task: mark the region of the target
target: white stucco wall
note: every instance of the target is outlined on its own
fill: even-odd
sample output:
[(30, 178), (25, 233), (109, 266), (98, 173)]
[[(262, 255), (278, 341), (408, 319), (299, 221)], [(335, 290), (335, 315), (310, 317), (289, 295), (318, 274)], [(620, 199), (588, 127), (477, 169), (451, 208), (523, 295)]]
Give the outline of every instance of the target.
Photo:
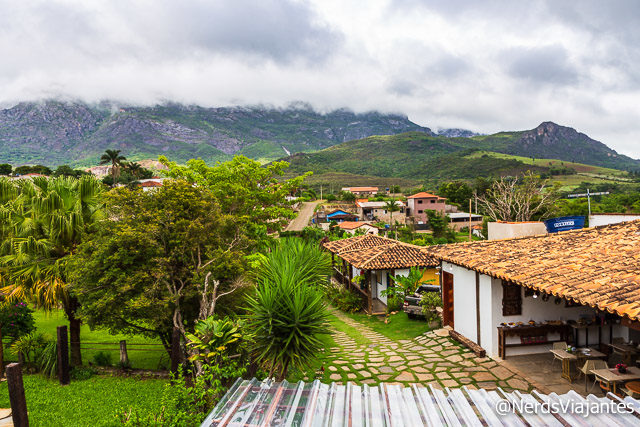
[(475, 276), (474, 271), (449, 263), (443, 263), (443, 270), (454, 275), (453, 295), (454, 305), (454, 329), (472, 341), (477, 342), (476, 309)]
[(640, 214), (617, 215), (597, 214), (592, 214), (589, 218), (589, 227), (613, 224), (640, 219)]
[[(559, 306), (554, 303), (555, 297), (551, 296), (545, 303), (542, 298), (524, 297), (524, 288), (521, 288), (522, 296), (522, 314), (513, 316), (502, 316), (502, 280), (480, 274), (479, 288), (480, 320), (480, 342), (477, 342), (476, 293), (475, 271), (443, 261), (442, 269), (454, 275), (454, 329), (470, 340), (482, 346), (490, 357), (498, 357), (498, 336), (497, 327), (502, 323), (516, 322), (520, 321), (526, 323), (530, 320), (541, 322), (548, 320), (578, 320), (581, 315), (590, 315), (597, 313), (595, 309), (586, 306), (566, 307), (563, 301)], [(551, 348), (551, 344), (542, 344), (537, 346), (515, 347), (507, 349), (507, 356), (522, 354), (545, 353)], [(613, 337), (622, 337), (629, 340), (629, 329), (620, 325), (614, 325), (612, 329)], [(590, 346), (596, 345), (598, 341), (598, 327), (588, 328)], [(602, 342), (609, 342), (609, 327), (602, 327)], [(579, 345), (584, 345), (585, 330), (579, 330)], [(507, 343), (515, 343), (520, 342), (520, 337), (507, 337)], [(559, 339), (557, 335), (549, 335), (548, 340)]]
[(547, 234), (546, 225), (542, 222), (522, 222), (518, 223), (504, 222), (488, 222), (488, 240), (492, 240), (522, 237)]

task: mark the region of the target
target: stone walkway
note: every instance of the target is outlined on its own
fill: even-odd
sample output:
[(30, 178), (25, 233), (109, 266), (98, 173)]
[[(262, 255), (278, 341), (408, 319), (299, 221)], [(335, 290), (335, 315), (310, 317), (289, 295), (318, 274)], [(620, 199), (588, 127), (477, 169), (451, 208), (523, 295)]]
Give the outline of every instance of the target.
[(489, 358), (480, 358), (448, 337), (448, 331), (443, 329), (431, 331), (412, 340), (395, 341), (348, 317), (338, 310), (332, 310), (332, 314), (353, 329), (349, 334), (335, 330), (332, 337), (338, 346), (331, 349), (331, 357), (323, 363), (324, 372), (318, 372), (318, 376), (324, 381), (346, 382), (350, 381), (360, 384), (376, 384), (382, 382), (432, 384), (437, 387), (458, 387), (464, 385), (470, 388), (494, 389), (499, 386), (508, 391), (516, 389), (528, 391), (533, 388), (527, 380)]

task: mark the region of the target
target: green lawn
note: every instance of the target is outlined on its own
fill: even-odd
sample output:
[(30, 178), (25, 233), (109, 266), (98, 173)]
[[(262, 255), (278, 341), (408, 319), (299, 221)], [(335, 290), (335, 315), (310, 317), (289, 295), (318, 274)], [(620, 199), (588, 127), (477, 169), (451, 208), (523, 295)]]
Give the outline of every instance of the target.
[[(160, 344), (160, 341), (139, 336), (112, 335), (106, 330), (91, 330), (86, 324), (81, 327), (81, 336), (83, 364), (87, 365), (89, 361), (93, 362), (94, 355), (101, 351), (109, 353), (113, 364), (117, 364), (119, 360), (119, 340), (126, 340), (129, 358), (132, 368), (141, 369), (151, 369), (168, 368), (169, 360), (167, 352), (160, 346), (140, 346), (135, 344)], [(34, 313), (37, 331), (45, 333), (55, 339), (57, 326), (64, 325), (69, 326), (63, 311), (57, 310), (50, 313), (39, 310)], [(5, 360), (12, 361), (18, 359), (8, 349), (5, 353)], [(91, 343), (109, 343), (108, 345)]]
[[(352, 314), (346, 313), (344, 314), (367, 326), (373, 330), (393, 340), (410, 340), (429, 331), (430, 329), (427, 323), (423, 320), (410, 320), (405, 312), (399, 312), (394, 315), (390, 315), (386, 324), (383, 317), (372, 316), (362, 313), (358, 313)], [(336, 319), (336, 328), (342, 330), (348, 334), (352, 329), (347, 327), (343, 323)]]
[[(142, 380), (131, 378), (104, 376), (95, 376), (89, 379), (80, 381), (72, 381), (70, 385), (60, 386), (56, 381), (46, 379), (39, 375), (25, 375), (23, 378), (29, 416), (30, 426), (96, 426), (118, 425), (114, 413), (134, 407), (146, 412), (155, 412), (159, 409), (162, 390), (167, 380)], [(0, 407), (9, 408), (10, 404), (6, 382), (2, 382), (0, 386)]]

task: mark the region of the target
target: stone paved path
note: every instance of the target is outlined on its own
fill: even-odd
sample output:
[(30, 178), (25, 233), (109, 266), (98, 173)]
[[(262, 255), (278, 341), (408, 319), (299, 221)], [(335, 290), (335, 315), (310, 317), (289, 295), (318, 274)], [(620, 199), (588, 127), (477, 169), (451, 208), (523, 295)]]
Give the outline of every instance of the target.
[(335, 330), (332, 337), (338, 346), (331, 349), (331, 357), (324, 363), (324, 372), (318, 372), (318, 376), (327, 381), (343, 382), (350, 381), (361, 384), (376, 384), (381, 382), (433, 384), (438, 387), (458, 387), (464, 385), (470, 388), (494, 389), (499, 386), (508, 391), (516, 389), (528, 391), (533, 388), (527, 380), (489, 358), (480, 358), (448, 337), (448, 332), (444, 329), (429, 332), (414, 339), (394, 341), (334, 309), (331, 313), (352, 329), (349, 334)]

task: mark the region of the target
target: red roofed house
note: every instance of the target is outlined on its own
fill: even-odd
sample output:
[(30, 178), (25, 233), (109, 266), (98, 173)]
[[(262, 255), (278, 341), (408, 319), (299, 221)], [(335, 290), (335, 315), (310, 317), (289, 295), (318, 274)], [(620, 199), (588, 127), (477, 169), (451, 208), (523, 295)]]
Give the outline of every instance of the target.
[(446, 199), (430, 193), (424, 192), (420, 192), (407, 197), (407, 208), (405, 213), (407, 217), (413, 218), (414, 222), (417, 224), (425, 224), (429, 221), (425, 210), (434, 210), (443, 215), (445, 214), (445, 204)]
[(364, 234), (368, 234), (379, 235), (379, 229), (371, 224), (367, 222), (361, 221), (343, 221), (338, 224), (339, 228), (350, 234), (354, 234), (358, 231), (363, 230)]
[(376, 195), (378, 192), (378, 187), (343, 187), (341, 190), (346, 192), (350, 192), (357, 196), (363, 196)]

